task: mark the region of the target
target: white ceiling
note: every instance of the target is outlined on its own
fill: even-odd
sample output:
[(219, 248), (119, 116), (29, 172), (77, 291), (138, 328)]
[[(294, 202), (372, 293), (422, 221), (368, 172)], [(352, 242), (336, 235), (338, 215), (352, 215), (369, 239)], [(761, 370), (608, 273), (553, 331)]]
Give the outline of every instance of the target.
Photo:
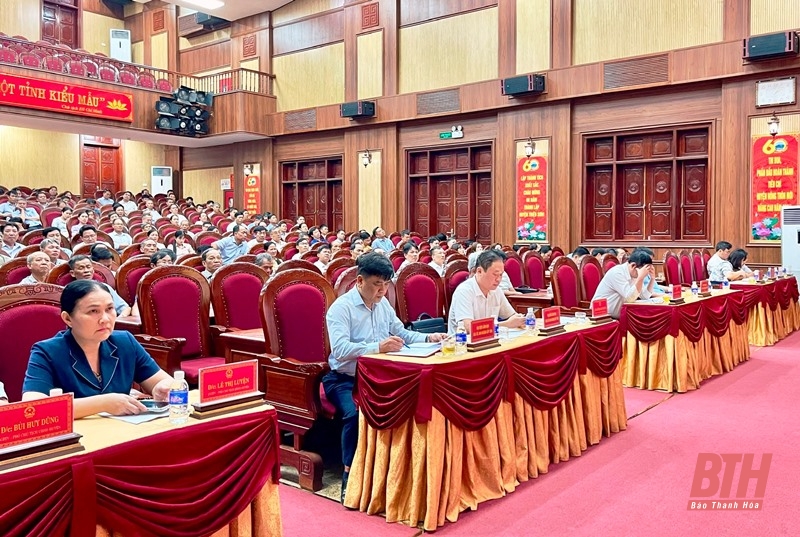
[[(234, 21), (245, 17), (269, 11), (273, 11), (289, 3), (292, 0), (221, 0), (226, 3), (223, 7), (212, 10), (207, 10), (193, 4), (188, 3), (182, 0), (166, 0), (164, 1), (197, 11), (201, 11), (213, 16), (217, 16), (230, 21)], [(140, 0), (136, 0), (141, 3), (145, 3)]]

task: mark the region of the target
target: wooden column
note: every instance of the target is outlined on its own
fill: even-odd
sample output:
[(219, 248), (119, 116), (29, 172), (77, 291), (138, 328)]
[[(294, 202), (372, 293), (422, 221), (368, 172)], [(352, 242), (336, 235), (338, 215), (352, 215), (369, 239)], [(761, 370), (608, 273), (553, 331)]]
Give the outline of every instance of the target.
[(572, 46), (573, 32), (572, 28), (573, 12), (573, 0), (551, 0), (551, 69), (563, 68), (572, 65)]
[(389, 96), (398, 95), (398, 50), (399, 0), (380, 0), (379, 14), (381, 23), (384, 29), (384, 34), (383, 63), (384, 73), (383, 96)]
[(499, 26), (498, 31), (498, 74), (500, 78), (510, 77), (516, 75), (516, 18), (517, 0), (498, 0), (498, 22)]
[(724, 0), (723, 13), (723, 41), (730, 41), (738, 39), (744, 39), (750, 35), (750, 0)]

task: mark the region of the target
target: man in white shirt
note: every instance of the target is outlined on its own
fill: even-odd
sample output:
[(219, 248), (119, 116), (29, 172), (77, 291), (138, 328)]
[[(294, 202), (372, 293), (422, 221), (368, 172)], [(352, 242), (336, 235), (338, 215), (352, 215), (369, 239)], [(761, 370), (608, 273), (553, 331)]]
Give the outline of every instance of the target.
[(17, 242), (19, 235), (19, 230), (15, 223), (8, 223), (1, 226), (0, 230), (2, 233), (2, 253), (9, 257), (14, 257), (25, 247), (21, 243)]
[(235, 226), (240, 226), (244, 227), (244, 220), (245, 216), (243, 211), (237, 211), (235, 214), (233, 222), (232, 222), (227, 225), (226, 232), (232, 232)]
[(38, 212), (34, 209), (27, 206), (27, 199), (19, 198), (16, 203), (15, 209), (12, 212), (12, 217), (20, 217), (27, 229), (34, 229), (42, 227), (41, 219)]
[(124, 207), (125, 213), (129, 215), (133, 211), (138, 209), (136, 202), (132, 200), (131, 192), (124, 192), (122, 200), (119, 203)]
[(26, 261), (31, 274), (19, 282), (22, 284), (33, 284), (33, 285), (44, 282), (49, 272), (52, 268), (52, 264), (49, 255), (42, 251), (38, 251), (28, 255)]
[(155, 209), (154, 205), (154, 201), (151, 199), (145, 199), (145, 209), (143, 210), (143, 214), (147, 214), (151, 215), (152, 221), (154, 222), (161, 218), (161, 214)]
[(104, 190), (101, 197), (96, 200), (98, 205), (103, 206), (108, 205), (112, 205), (116, 202), (112, 197), (112, 192), (109, 190)]
[(112, 223), (113, 231), (110, 235), (112, 239), (114, 248), (119, 251), (132, 244), (132, 237), (125, 231), (125, 222), (120, 218), (115, 218)]
[(298, 239), (296, 243), (298, 251), (292, 258), (294, 260), (300, 260), (304, 254), (310, 251), (310, 246), (308, 238), (304, 236)]
[(442, 248), (437, 246), (430, 250), (430, 254), (432, 259), (428, 264), (442, 277), (444, 277), (445, 271), (445, 253)]
[(732, 249), (732, 244), (726, 241), (721, 241), (716, 244), (716, 253), (707, 261), (707, 269), (710, 282), (722, 282), (726, 279), (735, 279), (730, 277), (734, 271), (732, 265), (728, 260), (730, 254)]
[(512, 328), (520, 328), (524, 326), (525, 318), (516, 312), (503, 293), (498, 287), (504, 272), (504, 265), (502, 256), (495, 250), (486, 250), (477, 255), (475, 276), (468, 279), (457, 287), (452, 297), (448, 323), (448, 333), (454, 334), (461, 320), (469, 334), (472, 320), (493, 317), (498, 319), (500, 326), (506, 326)]
[(271, 241), (275, 243), (277, 249), (280, 251), (285, 247), (286, 243), (283, 239), (280, 227), (274, 227), (270, 233)]
[(251, 232), (254, 238), (247, 242), (248, 250), (257, 244), (263, 245), (266, 241), (267, 235), (267, 229), (263, 226), (257, 226), (253, 228), (252, 227)]
[(313, 264), (319, 268), (323, 275), (325, 275), (328, 265), (331, 259), (331, 247), (327, 243), (323, 243), (317, 248), (317, 252), (318, 260)]
[[(618, 319), (623, 304), (635, 302), (639, 298), (648, 299), (652, 296), (655, 279), (655, 272), (652, 262), (652, 257), (646, 252), (642, 250), (634, 250), (627, 262), (615, 266), (607, 271), (597, 288), (592, 300), (603, 298), (607, 299), (608, 313), (613, 318)], [(644, 280), (649, 274), (650, 278), (649, 282), (645, 287)]]

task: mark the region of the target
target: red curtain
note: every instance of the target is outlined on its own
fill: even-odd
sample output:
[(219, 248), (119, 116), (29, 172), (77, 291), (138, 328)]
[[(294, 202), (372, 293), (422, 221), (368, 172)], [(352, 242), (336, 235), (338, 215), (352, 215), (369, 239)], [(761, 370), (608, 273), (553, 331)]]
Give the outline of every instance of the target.
[(392, 428), (414, 416), (418, 422), (430, 421), (433, 407), (461, 429), (474, 431), (484, 427), (494, 416), (503, 398), (510, 399), (516, 392), (538, 409), (553, 409), (568, 395), (577, 374), (587, 368), (604, 377), (610, 376), (616, 368), (622, 352), (619, 323), (613, 322), (604, 325), (551, 337), (541, 341), (513, 349), (501, 348), (491, 355), (441, 364), (414, 364), (362, 357), (358, 361), (354, 398), (369, 425), (377, 429)]
[(256, 496), (269, 478), (277, 482), (279, 475), (279, 440), (275, 411), (271, 410), (202, 423), (4, 475), (0, 484), (0, 533), (5, 536), (94, 535), (96, 522), (125, 535), (148, 536), (194, 536), (209, 535), (233, 520)]
[(753, 308), (759, 303), (769, 307), (772, 310), (776, 310), (779, 305), (783, 310), (788, 309), (792, 302), (797, 302), (799, 297), (797, 278), (792, 278), (784, 278), (762, 285), (745, 285), (732, 283), (730, 287), (744, 292), (744, 301), (747, 309)]

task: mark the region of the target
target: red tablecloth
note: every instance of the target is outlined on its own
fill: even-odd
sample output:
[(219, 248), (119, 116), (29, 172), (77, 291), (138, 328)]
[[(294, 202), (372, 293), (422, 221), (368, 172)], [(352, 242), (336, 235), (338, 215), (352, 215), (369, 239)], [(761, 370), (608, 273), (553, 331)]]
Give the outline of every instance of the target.
[(748, 309), (753, 307), (760, 303), (766, 305), (772, 310), (776, 310), (779, 305), (783, 310), (788, 309), (792, 302), (797, 302), (800, 297), (800, 293), (798, 287), (797, 279), (793, 277), (791, 278), (782, 278), (774, 281), (756, 285), (751, 284), (731, 283), (731, 288), (741, 290), (744, 294), (744, 304)]
[(249, 505), (270, 479), (276, 484), (279, 477), (279, 438), (275, 410), (266, 410), (192, 425), (133, 441), (0, 475), (0, 533), (3, 537), (68, 535), (78, 537), (94, 535), (97, 524), (124, 535), (194, 537), (210, 534), (226, 525)]
[(621, 356), (621, 335), (619, 323), (613, 322), (574, 332), (570, 332), (518, 347), (494, 349), (492, 353), (467, 360), (426, 364), (396, 362), (379, 358), (361, 357), (358, 361), (354, 397), (369, 426), (379, 430), (392, 428), (413, 416), (420, 423), (430, 421), (433, 407), (462, 430), (475, 431), (485, 426), (496, 413), (502, 400), (513, 401), (515, 392), (538, 410), (549, 410), (556, 407), (570, 392), (577, 374), (586, 372), (587, 368), (600, 377), (607, 378), (614, 372)]

